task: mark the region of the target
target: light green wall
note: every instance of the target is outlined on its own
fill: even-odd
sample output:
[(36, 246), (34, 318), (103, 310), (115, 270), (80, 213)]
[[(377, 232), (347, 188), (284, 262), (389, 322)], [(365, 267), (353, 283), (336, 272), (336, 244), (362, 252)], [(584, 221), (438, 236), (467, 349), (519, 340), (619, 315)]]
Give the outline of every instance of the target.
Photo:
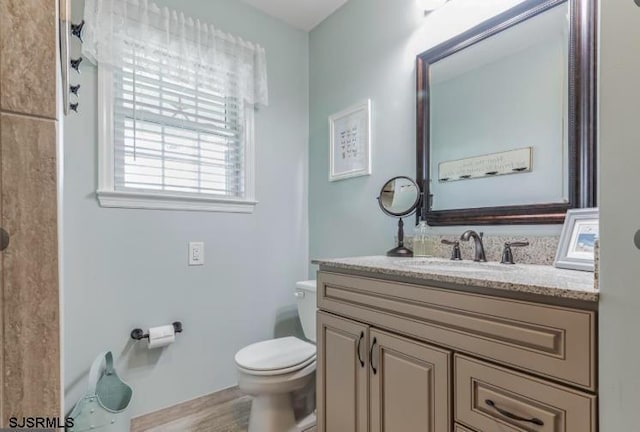
[[(237, 0), (158, 1), (265, 47), (268, 59), (270, 105), (256, 113), (256, 192), (259, 202), (253, 215), (100, 208), (94, 195), (97, 187), (97, 118), (96, 69), (84, 61), (80, 75), (72, 73), (72, 82), (81, 84), (79, 113), (64, 118), (63, 242), (64, 282), (64, 381), (67, 410), (86, 388), (87, 369), (96, 354), (110, 348), (118, 358), (119, 373), (134, 387), (133, 415), (143, 414), (237, 384), (233, 354), (247, 344), (285, 334), (299, 327), (294, 296), (295, 282), (306, 278), (308, 271), (307, 209), (308, 121), (308, 34), (267, 16)], [(185, 328), (175, 344), (162, 351), (148, 351), (142, 343), (132, 343), (129, 338), (131, 329), (168, 323), (182, 319)], [(187, 241), (205, 241), (206, 261), (204, 267), (187, 267)], [(83, 2), (74, 1), (74, 21), (80, 21)], [(78, 41), (73, 37), (73, 56), (79, 55)]]
[[(392, 247), (397, 222), (381, 213), (376, 200), (380, 189), (388, 178), (398, 175), (415, 176), (415, 130), (416, 126), (415, 65), (416, 55), (515, 5), (520, 0), (457, 0), (426, 16), (418, 9), (416, 0), (351, 0), (310, 33), (310, 184), (309, 188), (310, 210), (310, 258), (380, 254)], [(371, 98), (373, 107), (373, 175), (332, 183), (328, 182), (328, 116), (367, 98)], [(518, 227), (482, 228), (487, 232), (542, 234), (558, 234), (560, 227)], [(461, 233), (465, 227), (453, 227), (443, 232)]]

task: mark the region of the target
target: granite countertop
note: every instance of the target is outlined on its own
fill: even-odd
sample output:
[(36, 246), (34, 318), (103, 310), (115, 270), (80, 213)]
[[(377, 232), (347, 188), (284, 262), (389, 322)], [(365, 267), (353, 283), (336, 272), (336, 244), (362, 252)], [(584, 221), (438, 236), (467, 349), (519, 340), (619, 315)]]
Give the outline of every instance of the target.
[(598, 302), (599, 292), (594, 286), (594, 273), (588, 272), (558, 269), (552, 266), (523, 264), (507, 265), (493, 262), (477, 263), (470, 261), (454, 261), (438, 258), (403, 258), (380, 256), (370, 256), (336, 259), (316, 260), (312, 263), (320, 265), (322, 270), (332, 270), (353, 271), (399, 277), (500, 290), (591, 302)]

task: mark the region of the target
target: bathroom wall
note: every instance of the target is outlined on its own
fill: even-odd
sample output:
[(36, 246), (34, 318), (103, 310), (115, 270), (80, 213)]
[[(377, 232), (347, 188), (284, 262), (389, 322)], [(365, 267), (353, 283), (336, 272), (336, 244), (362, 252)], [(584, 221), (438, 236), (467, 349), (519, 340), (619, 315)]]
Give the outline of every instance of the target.
[[(306, 278), (308, 272), (307, 181), (308, 150), (308, 35), (267, 16), (236, 0), (191, 0), (184, 2), (165, 0), (156, 3), (182, 8), (186, 14), (211, 22), (219, 28), (264, 45), (268, 54), (270, 105), (256, 113), (257, 206), (253, 215), (99, 208), (95, 195), (97, 184), (97, 126), (96, 68), (83, 62), (80, 75), (72, 74), (72, 82), (81, 84), (79, 113), (65, 118), (64, 187), (64, 317), (65, 387), (67, 411), (86, 388), (87, 369), (98, 352), (111, 349), (118, 358), (118, 371), (134, 388), (133, 416), (146, 413), (234, 385), (236, 381), (233, 357), (237, 350), (250, 343), (299, 330), (293, 294), (294, 282)], [(175, 344), (162, 351), (149, 351), (128, 339), (132, 328), (166, 324), (181, 319), (185, 328)], [(205, 241), (205, 266), (187, 267), (187, 241)], [(80, 21), (82, 2), (75, 1), (74, 21)]]
[[(310, 33), (310, 189), (310, 254), (312, 258), (385, 253), (392, 246), (397, 224), (396, 220), (382, 214), (376, 199), (385, 180), (397, 175), (415, 176), (415, 104), (415, 58), (417, 54), (517, 4), (521, 0), (457, 0), (426, 16), (419, 10), (416, 0), (351, 0)], [(371, 98), (373, 107), (373, 175), (332, 183), (328, 182), (328, 116), (366, 98)], [(561, 226), (512, 227), (482, 227), (486, 233), (541, 235), (558, 235)], [(466, 227), (453, 227), (434, 230), (439, 233), (461, 233)], [(409, 217), (408, 222), (410, 232), (414, 219)]]

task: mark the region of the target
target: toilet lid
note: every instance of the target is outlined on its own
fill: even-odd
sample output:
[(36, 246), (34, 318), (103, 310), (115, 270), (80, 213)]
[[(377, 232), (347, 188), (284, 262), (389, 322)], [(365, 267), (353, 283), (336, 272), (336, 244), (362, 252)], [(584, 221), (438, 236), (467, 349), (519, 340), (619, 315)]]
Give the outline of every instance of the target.
[(316, 353), (316, 348), (313, 344), (306, 342), (294, 337), (285, 337), (252, 344), (242, 349), (236, 354), (235, 359), (236, 363), (241, 367), (245, 369), (259, 371), (269, 371), (287, 369), (304, 363), (315, 357)]

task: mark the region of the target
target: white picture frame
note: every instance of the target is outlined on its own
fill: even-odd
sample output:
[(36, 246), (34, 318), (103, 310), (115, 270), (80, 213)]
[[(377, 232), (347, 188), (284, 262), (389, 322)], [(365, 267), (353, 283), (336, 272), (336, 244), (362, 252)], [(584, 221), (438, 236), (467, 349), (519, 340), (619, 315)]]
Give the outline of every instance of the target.
[(369, 99), (335, 114), (329, 117), (330, 146), (329, 163), (329, 179), (332, 182), (362, 176), (371, 175), (372, 171), (371, 154), (371, 100)]
[(568, 210), (561, 236), (555, 261), (555, 266), (558, 268), (593, 272), (595, 267), (595, 248), (596, 240), (599, 235), (599, 211), (596, 207), (589, 209), (580, 209)]

